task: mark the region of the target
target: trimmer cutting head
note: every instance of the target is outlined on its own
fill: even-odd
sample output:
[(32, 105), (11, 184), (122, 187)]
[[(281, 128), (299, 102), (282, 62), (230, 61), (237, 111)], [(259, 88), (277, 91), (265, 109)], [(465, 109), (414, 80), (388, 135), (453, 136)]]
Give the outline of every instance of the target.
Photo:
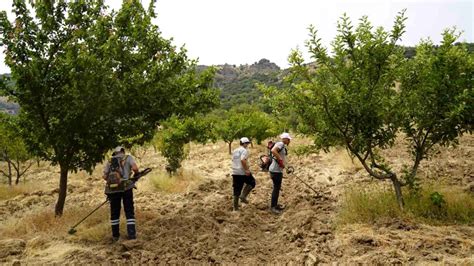
[(78, 231), (76, 229), (72, 228), (67, 232), (71, 235), (72, 235), (76, 233)]
[(295, 172), (295, 170), (293, 166), (290, 166), (286, 168), (286, 172), (287, 174), (291, 174)]

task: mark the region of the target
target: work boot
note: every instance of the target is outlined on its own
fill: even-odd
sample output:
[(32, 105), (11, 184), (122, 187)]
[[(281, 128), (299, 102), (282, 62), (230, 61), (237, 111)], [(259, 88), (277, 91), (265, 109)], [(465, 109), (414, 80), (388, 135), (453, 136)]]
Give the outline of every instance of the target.
[(276, 207), (271, 207), (271, 211), (272, 213), (277, 215), (281, 214), (281, 210), (280, 210)]
[(275, 208), (281, 211), (283, 211), (285, 208), (285, 206), (278, 204)]
[(133, 218), (131, 219), (127, 219), (127, 227), (128, 239), (136, 239), (136, 234), (135, 223), (135, 219)]
[(244, 187), (243, 192), (242, 190), (242, 195), (240, 197), (241, 202), (246, 203), (244, 204), (248, 204), (248, 202), (247, 197), (253, 188), (253, 187), (250, 186), (246, 184)]
[(120, 235), (119, 224), (115, 224), (111, 226), (112, 228), (112, 235), (114, 239), (117, 238), (115, 239), (119, 239)]
[(238, 196), (234, 196), (233, 199), (233, 211), (238, 211), (239, 209), (239, 198)]

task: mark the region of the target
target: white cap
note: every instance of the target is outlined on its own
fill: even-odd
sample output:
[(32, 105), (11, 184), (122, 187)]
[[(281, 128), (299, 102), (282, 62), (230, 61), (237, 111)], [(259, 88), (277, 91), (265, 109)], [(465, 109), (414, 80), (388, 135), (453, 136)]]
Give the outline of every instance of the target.
[(288, 135), (290, 134), (285, 132), (281, 134), (280, 137), (282, 139), (286, 139), (284, 138), (291, 140), (292, 139), (290, 135)]
[(125, 149), (121, 146), (117, 146), (114, 150), (115, 153), (119, 152), (123, 152), (121, 151)]
[(240, 140), (240, 141), (242, 144), (249, 143), (250, 143), (250, 140), (246, 137), (242, 137)]

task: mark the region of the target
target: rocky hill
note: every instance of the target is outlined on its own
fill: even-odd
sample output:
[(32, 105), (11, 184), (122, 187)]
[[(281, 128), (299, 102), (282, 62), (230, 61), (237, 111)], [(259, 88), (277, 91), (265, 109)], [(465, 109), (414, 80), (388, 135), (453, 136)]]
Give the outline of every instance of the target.
[[(262, 59), (250, 65), (239, 65), (241, 66), (226, 64), (216, 66), (217, 70), (215, 80), (215, 84), (221, 91), (221, 105), (224, 109), (228, 109), (235, 105), (247, 103), (251, 104), (259, 102), (259, 98), (262, 94), (257, 90), (256, 84), (261, 83), (268, 85), (280, 86), (282, 78), (282, 69), (274, 63), (271, 62), (267, 59)], [(198, 66), (198, 70), (206, 69), (209, 66)]]

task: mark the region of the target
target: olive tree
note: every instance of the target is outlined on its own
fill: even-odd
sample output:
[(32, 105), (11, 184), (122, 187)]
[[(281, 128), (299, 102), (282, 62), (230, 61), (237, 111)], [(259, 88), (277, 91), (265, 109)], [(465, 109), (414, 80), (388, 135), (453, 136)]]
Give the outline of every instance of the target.
[(139, 0), (124, 1), (119, 12), (111, 12), (101, 0), (65, 1), (26, 1), (14, 0), (13, 7), (14, 21), (9, 21), (5, 11), (0, 13), (0, 41), (5, 50), (6, 64), (11, 68), (11, 77), (15, 82), (15, 86), (3, 86), (3, 92), (21, 105), (20, 122), (27, 147), (34, 154), (60, 167), (59, 195), (55, 210), (57, 216), (62, 214), (66, 197), (68, 173), (82, 169), (90, 172), (104, 157), (104, 153), (126, 139), (133, 138), (135, 143), (142, 143), (152, 138), (159, 123), (174, 114), (185, 117), (210, 108), (217, 103), (217, 91), (211, 88), (212, 74), (206, 72), (197, 78), (194, 68), (195, 62), (188, 59), (184, 49), (176, 49), (169, 40), (162, 37), (157, 25), (153, 24), (155, 1), (151, 1), (149, 8), (145, 9)]

